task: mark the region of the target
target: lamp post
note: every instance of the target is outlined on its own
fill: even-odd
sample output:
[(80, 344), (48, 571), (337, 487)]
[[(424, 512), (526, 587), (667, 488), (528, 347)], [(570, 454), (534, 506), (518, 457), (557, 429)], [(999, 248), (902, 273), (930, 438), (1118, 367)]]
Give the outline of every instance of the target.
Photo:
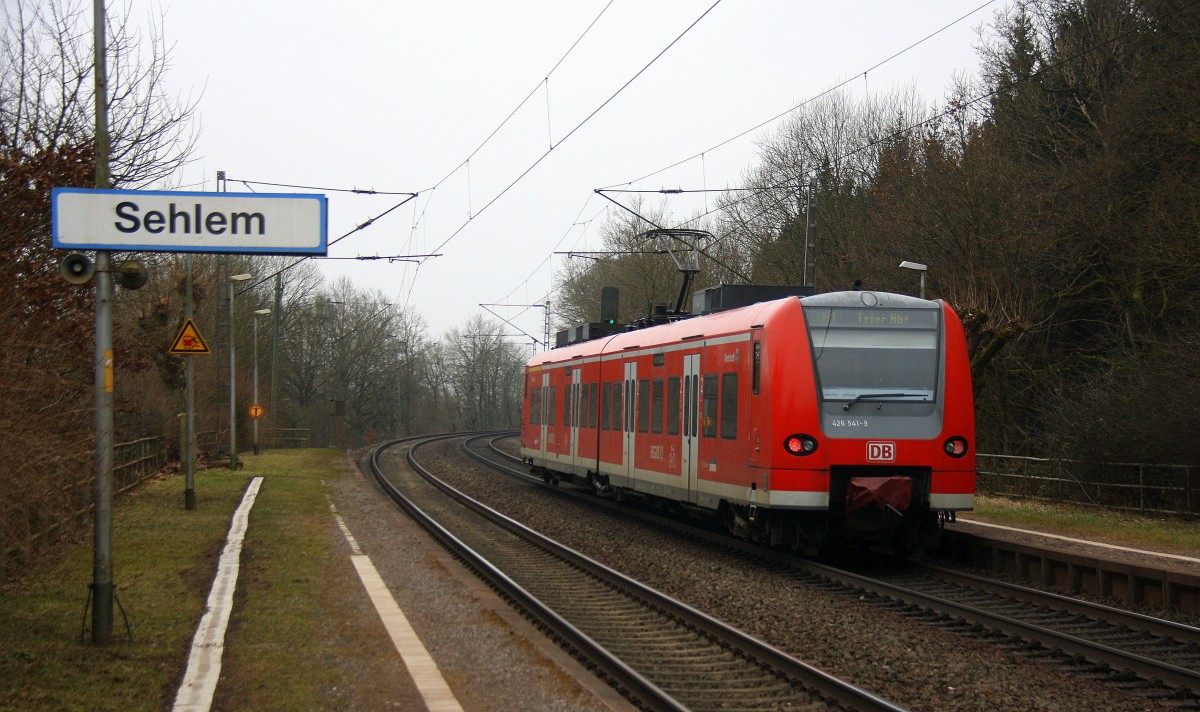
[(334, 339), (330, 334), (334, 318), (330, 305), (344, 306), (346, 302), (332, 300), (325, 298), (322, 313), (322, 317), (325, 322), (327, 354), (329, 373), (329, 386), (330, 404), (333, 409), (328, 419), (327, 447), (333, 447), (336, 439), (339, 445), (343, 444), (341, 434), (344, 423), (345, 401), (338, 397), (343, 394), (338, 384), (341, 380), (340, 369), (335, 367), (334, 351), (336, 342), (340, 341), (341, 337)]
[(230, 442), (230, 459), (229, 468), (234, 470), (238, 468), (236, 426), (237, 415), (236, 410), (236, 380), (235, 335), (234, 283), (248, 280), (252, 278), (252, 274), (244, 273), (243, 274), (231, 275), (228, 282), (229, 296), (229, 370)]
[[(253, 339), (254, 343), (253, 350), (254, 359), (253, 370), (253, 405), (261, 407), (259, 402), (258, 381), (258, 374), (259, 370), (257, 326), (258, 321), (257, 316), (269, 315), (272, 313), (272, 309), (261, 309), (253, 311), (256, 317), (253, 321)], [(253, 454), (259, 455), (259, 422), (261, 411), (259, 411), (260, 415), (254, 416), (252, 420), (253, 428)]]
[(925, 285), (926, 283), (926, 275), (928, 268), (925, 264), (913, 262), (905, 260), (900, 263), (899, 267), (919, 272), (920, 274), (920, 297), (924, 300), (926, 293)]

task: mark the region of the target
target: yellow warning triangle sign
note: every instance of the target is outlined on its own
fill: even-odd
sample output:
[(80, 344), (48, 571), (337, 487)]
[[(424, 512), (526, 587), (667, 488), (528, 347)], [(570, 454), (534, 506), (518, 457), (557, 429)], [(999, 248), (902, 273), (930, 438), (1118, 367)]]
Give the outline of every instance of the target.
[(189, 355), (194, 354), (209, 354), (210, 350), (194, 323), (190, 318), (185, 320), (168, 353)]

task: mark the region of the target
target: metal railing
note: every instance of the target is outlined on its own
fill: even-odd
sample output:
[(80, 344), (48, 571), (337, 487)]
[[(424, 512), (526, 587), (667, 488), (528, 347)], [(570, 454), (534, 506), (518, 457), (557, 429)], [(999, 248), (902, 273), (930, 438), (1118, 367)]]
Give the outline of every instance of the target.
[(1019, 498), (1073, 503), (1159, 514), (1186, 515), (1200, 515), (1200, 468), (1190, 465), (1134, 463), (1097, 463), (1074, 460), (986, 454), (977, 454), (977, 492)]
[(113, 479), (114, 492), (120, 493), (130, 489), (161, 470), (167, 463), (167, 455), (164, 436), (141, 439), (126, 443), (114, 444)]
[[(38, 551), (52, 546), (64, 533), (78, 529), (89, 518), (94, 506), (92, 491), (96, 473), (94, 463), (89, 459), (80, 459), (80, 464), (91, 465), (76, 471), (78, 476), (64, 479), (49, 489), (27, 492), (28, 496), (9, 503), (3, 510), (4, 529), (1, 533), (4, 553), (0, 558), (0, 576), (4, 575), (13, 563), (29, 560)], [(113, 444), (113, 492), (118, 494), (129, 490), (163, 470), (167, 462), (166, 439), (160, 436)]]
[(268, 447), (275, 448), (310, 448), (311, 431), (307, 428), (270, 428), (268, 435)]

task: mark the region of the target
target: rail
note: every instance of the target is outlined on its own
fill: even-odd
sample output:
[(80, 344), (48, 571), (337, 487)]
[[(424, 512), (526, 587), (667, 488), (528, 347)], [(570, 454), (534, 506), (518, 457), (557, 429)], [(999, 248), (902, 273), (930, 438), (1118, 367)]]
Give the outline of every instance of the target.
[(1076, 460), (988, 454), (977, 454), (977, 492), (1010, 497), (1073, 503), (1137, 511), (1145, 513), (1200, 516), (1200, 468), (1191, 465), (1134, 463), (1093, 463)]
[[(415, 500), (427, 498), (422, 490), (405, 488), (405, 493), (380, 470), (378, 452), (396, 443), (387, 443), (371, 453), (372, 470), (377, 480), (402, 507), (471, 567), (547, 629), (552, 637), (588, 660), (587, 664), (644, 709), (777, 709), (797, 707), (797, 700), (822, 700), (822, 708), (898, 711), (897, 706), (829, 675), (559, 544), (474, 500), (434, 477), (413, 455), (420, 442), (408, 450), (408, 465), (432, 486), (508, 533), (498, 538), (490, 528), (480, 532), (465, 526), (451, 533), (429, 517)], [(493, 434), (459, 433), (461, 437), (491, 438)], [(491, 562), (503, 560), (503, 572)]]

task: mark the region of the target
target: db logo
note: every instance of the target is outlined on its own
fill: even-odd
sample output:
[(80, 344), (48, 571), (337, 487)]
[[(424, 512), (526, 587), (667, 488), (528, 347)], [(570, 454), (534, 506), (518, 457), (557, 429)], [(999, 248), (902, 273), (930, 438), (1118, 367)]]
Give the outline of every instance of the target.
[(867, 452), (867, 460), (875, 462), (894, 462), (896, 453), (896, 447), (894, 442), (872, 441), (866, 442)]

